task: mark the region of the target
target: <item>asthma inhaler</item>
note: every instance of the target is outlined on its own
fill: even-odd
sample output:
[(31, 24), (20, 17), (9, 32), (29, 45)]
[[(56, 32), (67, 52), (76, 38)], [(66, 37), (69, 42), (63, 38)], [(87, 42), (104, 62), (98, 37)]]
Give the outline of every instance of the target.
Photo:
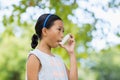
[(70, 38), (70, 34), (67, 34), (62, 40), (60, 43), (60, 44), (64, 45), (68, 40)]

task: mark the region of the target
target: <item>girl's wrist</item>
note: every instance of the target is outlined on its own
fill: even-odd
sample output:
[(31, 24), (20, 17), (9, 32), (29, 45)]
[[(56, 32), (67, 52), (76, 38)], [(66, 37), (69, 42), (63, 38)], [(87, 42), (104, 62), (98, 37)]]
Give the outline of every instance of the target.
[(71, 56), (75, 56), (75, 52), (73, 51), (74, 52), (69, 52), (67, 53)]

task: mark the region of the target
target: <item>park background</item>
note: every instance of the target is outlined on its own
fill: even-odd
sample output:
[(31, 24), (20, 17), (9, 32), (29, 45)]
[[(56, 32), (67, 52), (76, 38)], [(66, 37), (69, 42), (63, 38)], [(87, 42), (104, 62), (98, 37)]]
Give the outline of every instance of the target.
[[(51, 13), (56, 14), (62, 18), (64, 23), (65, 30), (64, 35), (68, 33), (72, 33), (75, 37), (76, 43), (75, 51), (77, 59), (78, 70), (79, 74), (79, 80), (120, 80), (120, 26), (120, 0), (0, 0), (0, 80), (25, 80), (25, 76), (26, 64), (28, 53), (31, 49), (31, 36), (33, 35), (34, 31), (34, 26), (36, 21), (41, 14), (47, 13)], [(69, 57), (64, 49), (63, 49), (59, 47), (57, 48), (52, 50), (52, 52), (62, 57), (68, 68), (70, 64), (69, 61)]]

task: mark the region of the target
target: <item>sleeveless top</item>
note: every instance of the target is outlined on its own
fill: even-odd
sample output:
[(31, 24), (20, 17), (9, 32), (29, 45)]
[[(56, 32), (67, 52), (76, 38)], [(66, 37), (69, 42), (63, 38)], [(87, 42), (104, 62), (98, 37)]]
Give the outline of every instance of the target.
[(56, 56), (51, 56), (43, 52), (38, 49), (34, 49), (33, 51), (30, 51), (29, 55), (33, 54), (34, 55), (39, 59), (41, 64), (41, 68), (38, 75), (39, 79), (40, 80), (68, 80), (66, 69), (65, 65), (64, 64), (64, 63), (61, 58), (55, 55)]

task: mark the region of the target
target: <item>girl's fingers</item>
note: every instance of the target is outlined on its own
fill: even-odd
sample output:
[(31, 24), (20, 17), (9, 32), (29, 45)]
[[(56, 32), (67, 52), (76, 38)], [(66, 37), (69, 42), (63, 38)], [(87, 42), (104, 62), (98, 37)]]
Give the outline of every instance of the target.
[(74, 42), (75, 41), (73, 35), (70, 34), (70, 37), (69, 42)]

